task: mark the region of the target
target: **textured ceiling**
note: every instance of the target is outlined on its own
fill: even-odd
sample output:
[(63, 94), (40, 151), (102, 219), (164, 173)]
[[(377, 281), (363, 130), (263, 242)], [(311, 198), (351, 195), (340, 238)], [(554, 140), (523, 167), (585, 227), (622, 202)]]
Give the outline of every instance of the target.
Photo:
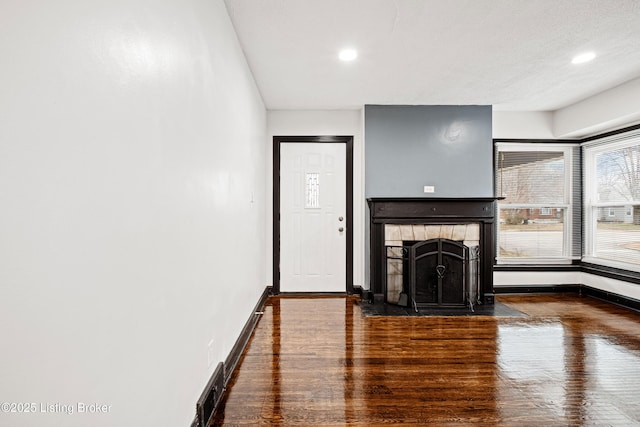
[[(640, 0), (243, 0), (226, 0), (227, 7), (247, 59), (268, 109), (342, 109), (359, 108), (366, 104), (445, 105), (462, 104), (494, 105), (497, 111), (553, 111), (640, 76)], [(599, 55), (594, 61), (577, 67), (569, 63), (574, 55), (591, 49)], [(336, 54), (342, 47), (355, 47), (359, 52), (358, 60), (350, 63), (339, 62)]]

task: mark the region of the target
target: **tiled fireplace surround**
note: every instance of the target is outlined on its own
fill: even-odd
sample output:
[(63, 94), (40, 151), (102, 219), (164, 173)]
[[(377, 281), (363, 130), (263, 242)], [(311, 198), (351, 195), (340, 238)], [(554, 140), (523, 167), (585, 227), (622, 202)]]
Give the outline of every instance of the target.
[(376, 302), (396, 303), (402, 288), (402, 261), (387, 263), (385, 247), (390, 246), (401, 246), (408, 241), (413, 242), (439, 238), (462, 241), (465, 246), (479, 248), (480, 256), (480, 279), (479, 299), (484, 304), (494, 304), (493, 285), (493, 265), (495, 257), (494, 238), (495, 198), (374, 198), (368, 200), (370, 216), (370, 272), (371, 288)]

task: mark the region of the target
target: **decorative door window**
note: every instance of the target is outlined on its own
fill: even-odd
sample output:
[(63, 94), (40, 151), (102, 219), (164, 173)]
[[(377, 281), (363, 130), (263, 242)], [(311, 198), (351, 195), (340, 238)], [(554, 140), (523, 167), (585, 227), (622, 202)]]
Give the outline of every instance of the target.
[(320, 209), (320, 197), (319, 193), (320, 189), (319, 178), (319, 173), (306, 173), (305, 180), (305, 209)]

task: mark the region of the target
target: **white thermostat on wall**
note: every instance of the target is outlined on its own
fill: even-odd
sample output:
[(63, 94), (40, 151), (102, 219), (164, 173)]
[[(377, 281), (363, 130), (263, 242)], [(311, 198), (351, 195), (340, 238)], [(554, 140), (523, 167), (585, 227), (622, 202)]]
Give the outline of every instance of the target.
[(424, 186), (424, 193), (434, 193), (435, 191), (435, 187), (433, 186)]

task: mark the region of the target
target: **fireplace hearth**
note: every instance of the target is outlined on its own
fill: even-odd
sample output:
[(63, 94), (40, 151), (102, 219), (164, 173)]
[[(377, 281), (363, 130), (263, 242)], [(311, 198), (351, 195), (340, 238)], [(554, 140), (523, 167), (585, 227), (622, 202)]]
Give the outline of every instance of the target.
[(459, 308), (473, 310), (477, 304), (494, 304), (493, 283), (495, 198), (418, 198), (368, 199), (370, 218), (370, 289), (374, 295), (374, 302), (409, 306), (416, 310), (436, 307)]

